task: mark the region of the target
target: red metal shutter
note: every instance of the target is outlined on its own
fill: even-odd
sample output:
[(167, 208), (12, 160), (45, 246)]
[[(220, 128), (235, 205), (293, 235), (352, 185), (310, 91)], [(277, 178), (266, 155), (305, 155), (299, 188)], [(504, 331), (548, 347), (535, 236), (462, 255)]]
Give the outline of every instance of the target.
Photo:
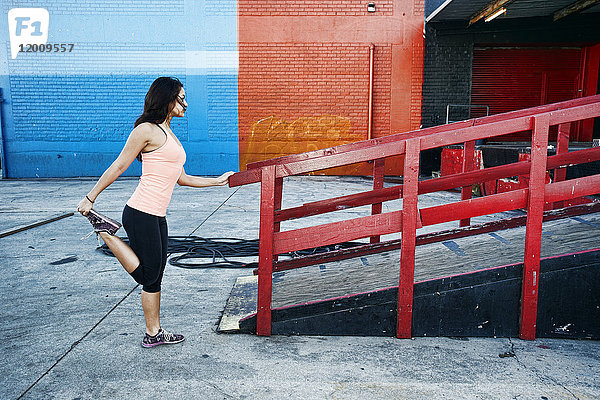
[[(486, 105), (490, 107), (490, 114), (496, 114), (576, 98), (578, 94), (579, 75), (581, 70), (582, 48), (527, 48), (475, 47), (473, 59), (471, 105)], [(500, 137), (499, 141), (526, 141), (530, 139), (529, 134), (523, 133)], [(573, 139), (577, 138), (577, 130), (572, 130), (570, 135)], [(555, 140), (555, 135), (549, 140)]]

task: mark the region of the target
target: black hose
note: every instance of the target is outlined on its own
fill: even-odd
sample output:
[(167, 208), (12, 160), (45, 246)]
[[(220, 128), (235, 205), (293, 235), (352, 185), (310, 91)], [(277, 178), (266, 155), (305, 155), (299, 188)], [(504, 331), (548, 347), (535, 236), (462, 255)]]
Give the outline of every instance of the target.
[[(259, 239), (249, 240), (234, 238), (204, 238), (196, 236), (168, 236), (168, 254), (182, 253), (168, 259), (171, 265), (182, 268), (193, 269), (218, 267), (223, 268), (257, 268), (258, 262), (243, 262), (232, 259), (242, 257), (259, 257)], [(347, 242), (339, 244), (324, 246), (281, 255), (293, 258), (302, 256), (327, 252), (352, 247), (364, 244), (356, 242)], [(97, 248), (107, 255), (114, 256), (106, 244)], [(200, 262), (192, 262), (193, 259), (211, 260)], [(123, 242), (128, 243), (128, 239), (122, 238)]]

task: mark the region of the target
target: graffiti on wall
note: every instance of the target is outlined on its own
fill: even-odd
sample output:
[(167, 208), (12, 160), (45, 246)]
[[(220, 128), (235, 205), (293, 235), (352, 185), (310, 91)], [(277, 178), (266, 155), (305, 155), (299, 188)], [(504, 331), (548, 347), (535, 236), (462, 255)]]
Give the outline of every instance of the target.
[[(291, 122), (275, 116), (261, 118), (252, 124), (250, 135), (244, 139), (240, 150), (240, 168), (244, 170), (247, 164), (292, 154), (302, 153), (359, 141), (366, 139), (366, 133), (350, 133), (351, 124), (349, 118), (341, 116), (329, 115), (314, 117), (301, 117)], [(322, 171), (320, 173), (339, 174), (360, 173), (363, 169), (368, 175), (372, 168), (367, 165), (356, 164), (350, 166)]]

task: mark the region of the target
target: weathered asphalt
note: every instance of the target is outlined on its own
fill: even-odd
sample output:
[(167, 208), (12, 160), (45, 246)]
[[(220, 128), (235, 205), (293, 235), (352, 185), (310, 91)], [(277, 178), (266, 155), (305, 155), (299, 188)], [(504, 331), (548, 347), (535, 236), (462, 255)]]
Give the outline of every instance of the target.
[[(187, 336), (184, 344), (144, 349), (139, 345), (144, 331), (139, 289), (115, 259), (96, 251), (96, 238), (79, 239), (92, 229), (86, 219), (78, 214), (0, 238), (0, 302), (1, 362), (0, 367), (0, 399), (120, 399), (124, 398), (227, 399), (390, 399), (600, 399), (600, 342), (540, 339), (531, 342), (504, 338), (472, 338), (466, 341), (449, 338), (419, 338), (408, 340), (374, 337), (269, 337), (217, 334), (215, 329), (235, 279), (252, 271), (235, 269), (186, 270), (168, 266), (163, 283), (162, 326)], [(74, 211), (78, 202), (94, 183), (93, 179), (48, 179), (44, 180), (0, 180), (0, 232)], [(252, 185), (241, 188), (193, 234), (200, 236), (254, 239), (258, 237), (259, 186)], [(177, 187), (167, 215), (170, 235), (187, 236), (236, 189), (225, 187), (197, 189)], [(284, 188), (284, 207), (310, 201), (322, 195), (349, 194), (369, 187), (369, 181), (359, 178), (303, 177), (286, 180)], [(138, 181), (134, 179), (119, 179), (100, 196), (94, 208), (120, 221), (122, 208)], [(369, 212), (365, 208), (345, 211), (346, 215)], [(507, 352), (514, 352), (514, 357), (498, 357)]]

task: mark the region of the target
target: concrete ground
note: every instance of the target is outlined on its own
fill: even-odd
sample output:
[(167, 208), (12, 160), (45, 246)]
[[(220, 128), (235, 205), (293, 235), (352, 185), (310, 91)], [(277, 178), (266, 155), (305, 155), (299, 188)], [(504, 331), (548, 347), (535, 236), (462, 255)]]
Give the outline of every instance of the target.
[[(409, 340), (375, 337), (264, 337), (216, 334), (216, 327), (236, 277), (251, 274), (251, 270), (221, 269), (189, 270), (168, 266), (163, 283), (162, 326), (187, 336), (183, 344), (144, 349), (140, 344), (144, 331), (139, 289), (114, 258), (96, 251), (96, 235), (80, 240), (91, 229), (87, 220), (78, 214), (0, 238), (0, 302), (0, 330), (1, 334), (0, 399), (121, 399), (125, 398), (226, 399), (435, 399), (600, 399), (600, 342), (540, 339), (530, 341), (502, 338), (418, 338)], [(239, 189), (224, 187), (197, 189), (176, 187), (167, 217), (170, 235), (187, 236), (229, 196), (234, 195), (193, 234), (202, 237), (258, 238), (259, 185), (250, 185)], [(92, 179), (53, 179), (47, 180), (0, 180), (0, 232), (74, 211), (78, 202), (96, 182)], [(371, 183), (361, 178), (303, 177), (285, 180), (284, 207), (308, 201), (366, 190)], [(136, 186), (137, 179), (119, 179), (99, 196), (95, 209), (120, 220), (122, 207)], [(369, 212), (363, 208), (323, 217), (323, 222)], [(444, 201), (434, 196), (423, 201)], [(498, 356), (513, 352), (513, 357)]]

